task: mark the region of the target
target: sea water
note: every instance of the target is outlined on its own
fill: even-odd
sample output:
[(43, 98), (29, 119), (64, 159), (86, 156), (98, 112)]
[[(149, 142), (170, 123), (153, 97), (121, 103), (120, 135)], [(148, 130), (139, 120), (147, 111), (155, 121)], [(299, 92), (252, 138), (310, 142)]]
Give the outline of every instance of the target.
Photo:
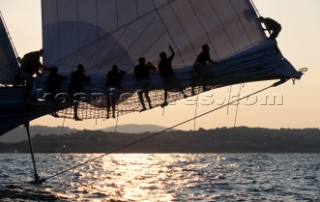
[[(294, 201), (320, 201), (320, 154), (114, 154), (110, 155), (100, 154), (36, 154), (35, 156), (38, 172), (41, 178), (51, 178), (40, 185), (31, 185), (26, 182), (33, 180), (33, 168), (30, 154), (0, 154), (0, 189), (0, 201), (50, 201), (54, 199), (43, 197), (47, 195), (53, 196), (59, 201), (185, 201)], [(49, 177), (73, 167), (74, 168), (55, 177)], [(13, 193), (5, 194), (8, 189)]]

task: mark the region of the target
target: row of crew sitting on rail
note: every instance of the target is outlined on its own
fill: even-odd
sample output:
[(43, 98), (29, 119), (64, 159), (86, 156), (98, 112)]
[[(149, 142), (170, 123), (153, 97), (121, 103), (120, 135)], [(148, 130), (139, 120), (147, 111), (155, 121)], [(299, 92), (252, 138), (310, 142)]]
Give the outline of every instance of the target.
[[(43, 50), (36, 51), (26, 54), (22, 59), (20, 63), (21, 67), (17, 75), (16, 81), (25, 82), (27, 88), (26, 101), (30, 102), (34, 101), (31, 95), (34, 81), (34, 74), (40, 74), (41, 70), (49, 71), (47, 90), (52, 100), (54, 101), (57, 94), (61, 92), (61, 82), (67, 78), (58, 74), (58, 68), (56, 67), (47, 68), (40, 63), (40, 57), (42, 56)], [(171, 54), (168, 58), (165, 52), (160, 52), (160, 60), (158, 67), (163, 82), (164, 94), (164, 102), (160, 105), (164, 107), (168, 105), (167, 99), (168, 95), (168, 90), (175, 88), (179, 89), (185, 99), (187, 97), (180, 85), (179, 81), (175, 77), (172, 67), (172, 61), (175, 55), (174, 49), (170, 46), (169, 47)], [(147, 64), (144, 57), (141, 57), (138, 64), (134, 68), (134, 73), (137, 83), (137, 94), (142, 107), (141, 112), (147, 109), (145, 105), (144, 98), (147, 100), (149, 108), (152, 109), (152, 104), (149, 95), (149, 71), (158, 69), (149, 62)], [(120, 69), (115, 64), (106, 76), (107, 98), (107, 118), (109, 118), (110, 108), (112, 108), (112, 117), (115, 118), (115, 107), (118, 96), (118, 91), (122, 78), (126, 72)], [(196, 78), (203, 77), (203, 90), (206, 91), (206, 63), (209, 62), (214, 63), (210, 58), (209, 47), (206, 43), (202, 48), (202, 51), (199, 55), (193, 67), (192, 78), (192, 94), (195, 94), (193, 90), (194, 86), (193, 85)], [(91, 84), (90, 78), (84, 74), (84, 65), (79, 64), (76, 71), (71, 74), (71, 80), (69, 88), (69, 93), (76, 99), (75, 95), (83, 90), (83, 86)], [(79, 102), (74, 102), (74, 120), (80, 120), (77, 115)], [(52, 116), (59, 117), (56, 113), (56, 108), (53, 108)]]
[[(187, 96), (180, 85), (179, 80), (176, 79), (174, 73), (172, 66), (172, 61), (175, 55), (175, 53), (171, 45), (169, 48), (171, 54), (168, 58), (166, 52), (161, 52), (159, 56), (160, 60), (158, 67), (162, 80), (162, 85), (164, 89), (164, 101), (161, 105), (162, 108), (168, 105), (167, 99), (168, 95), (168, 91), (173, 88), (179, 89), (185, 99)], [(149, 96), (149, 72), (158, 69), (148, 61), (147, 63), (145, 58), (141, 57), (138, 64), (134, 68), (134, 75), (136, 79), (137, 83), (137, 92), (140, 103), (142, 108), (140, 112), (147, 110), (144, 100), (144, 96), (148, 104), (149, 108), (152, 109), (152, 105), (151, 100)], [(118, 90), (121, 83), (121, 80), (125, 73), (125, 71), (119, 69), (117, 65), (114, 65), (107, 75), (107, 80), (106, 84), (107, 88), (107, 118), (109, 118), (110, 108), (112, 106), (112, 117), (115, 118), (115, 105), (118, 98)], [(194, 84), (196, 79), (202, 77), (203, 79), (203, 91), (207, 90), (206, 86), (207, 76), (207, 64), (208, 62), (216, 64), (210, 57), (210, 50), (208, 45), (204, 44), (202, 47), (202, 52), (198, 56), (193, 66), (192, 73), (192, 93), (194, 96)], [(77, 121), (77, 106), (75, 105), (75, 118)], [(83, 77), (82, 82), (84, 82), (87, 80)]]
[[(57, 67), (50, 68), (50, 69), (42, 65), (40, 61), (40, 58), (43, 54), (42, 48), (41, 50), (29, 53), (19, 60), (20, 64), (20, 68), (16, 77), (16, 82), (25, 82), (27, 88), (27, 92), (25, 97), (27, 101), (31, 94), (34, 80), (33, 75), (38, 74), (43, 70), (51, 72), (48, 78), (48, 91), (52, 93), (53, 96), (60, 92), (60, 82), (66, 78), (59, 75)], [(187, 96), (180, 86), (179, 81), (175, 78), (171, 63), (175, 55), (174, 49), (170, 46), (169, 47), (171, 54), (168, 58), (165, 52), (160, 52), (160, 60), (158, 67), (163, 81), (164, 93), (164, 103), (160, 106), (164, 107), (168, 104), (167, 101), (168, 90), (171, 88), (178, 88), (186, 99)], [(149, 96), (149, 70), (157, 70), (149, 61), (147, 64), (145, 58), (141, 57), (139, 60), (139, 64), (134, 67), (134, 74), (138, 84), (137, 93), (142, 107), (142, 111), (146, 110), (143, 94), (147, 101), (150, 109), (152, 108), (151, 100)], [(125, 72), (119, 69), (117, 65), (113, 65), (112, 70), (107, 75), (107, 80), (106, 84), (107, 88), (107, 118), (109, 118), (110, 107), (112, 106), (112, 117), (115, 118), (115, 103), (117, 99), (117, 90), (120, 86), (121, 80)], [(205, 44), (202, 47), (202, 51), (198, 56), (192, 68), (192, 79), (191, 84), (193, 96), (195, 94), (194, 89), (195, 80), (200, 77), (203, 79), (203, 91), (207, 90), (206, 86), (207, 78), (207, 63), (217, 64), (210, 58), (209, 45)], [(83, 84), (91, 84), (90, 78), (84, 75), (84, 67), (80, 63), (77, 70), (71, 74), (71, 80), (69, 92), (72, 96), (80, 92), (81, 92)], [(272, 19), (260, 17), (259, 20), (264, 23), (266, 28), (270, 33), (269, 38), (274, 39), (276, 38), (281, 30), (281, 25)], [(77, 117), (78, 102), (74, 102), (74, 119), (79, 120), (78, 115)], [(57, 116), (56, 112), (53, 112), (53, 116)]]
[[(174, 49), (170, 46), (169, 47), (171, 54), (168, 58), (165, 52), (160, 52), (160, 61), (158, 67), (162, 79), (162, 83), (164, 90), (164, 102), (160, 106), (164, 107), (168, 105), (167, 99), (168, 95), (168, 91), (173, 88), (177, 88), (182, 94), (185, 99), (187, 96), (184, 92), (179, 82), (175, 77), (172, 67), (172, 61), (175, 55)], [(147, 64), (145, 58), (141, 57), (138, 64), (134, 68), (134, 75), (136, 79), (137, 83), (137, 91), (138, 97), (142, 107), (141, 112), (147, 110), (144, 100), (144, 96), (148, 104), (149, 108), (152, 109), (152, 105), (151, 100), (149, 96), (149, 72), (158, 69), (149, 62)], [(112, 106), (112, 117), (115, 118), (115, 108), (116, 102), (118, 98), (118, 90), (120, 86), (122, 78), (126, 72), (119, 69), (117, 65), (114, 65), (107, 75), (107, 80), (106, 84), (107, 88), (107, 118), (109, 118), (110, 108)], [(192, 93), (194, 94), (193, 87), (195, 79), (201, 76), (204, 78), (203, 89), (206, 90), (206, 63), (209, 62), (215, 63), (210, 59), (209, 47), (206, 43), (202, 48), (202, 51), (199, 55), (193, 67)], [(77, 119), (77, 106), (75, 105), (75, 119)], [(85, 77), (80, 81), (85, 82)], [(73, 78), (70, 83), (73, 83)]]

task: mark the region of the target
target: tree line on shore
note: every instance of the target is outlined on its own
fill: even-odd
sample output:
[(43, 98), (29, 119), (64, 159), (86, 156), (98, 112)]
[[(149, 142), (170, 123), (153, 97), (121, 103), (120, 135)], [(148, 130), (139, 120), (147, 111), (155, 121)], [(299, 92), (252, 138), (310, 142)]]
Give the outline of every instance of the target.
[[(207, 153), (211, 152), (222, 153), (262, 152), (311, 152), (315, 153), (320, 152), (320, 133), (319, 129), (272, 129), (255, 128), (239, 127), (237, 128), (221, 128), (206, 130), (201, 128), (197, 131), (182, 131), (174, 130), (162, 133), (135, 144), (123, 150), (118, 151), (121, 153)], [(62, 135), (53, 134), (49, 135), (36, 134), (32, 139), (34, 149), (36, 153), (107, 153), (153, 135), (153, 132), (135, 133), (120, 133), (100, 131), (92, 131), (85, 130), (81, 131), (69, 131), (70, 133)], [(0, 152), (5, 153), (29, 153), (29, 148), (28, 141), (24, 140), (16, 143), (0, 143)]]

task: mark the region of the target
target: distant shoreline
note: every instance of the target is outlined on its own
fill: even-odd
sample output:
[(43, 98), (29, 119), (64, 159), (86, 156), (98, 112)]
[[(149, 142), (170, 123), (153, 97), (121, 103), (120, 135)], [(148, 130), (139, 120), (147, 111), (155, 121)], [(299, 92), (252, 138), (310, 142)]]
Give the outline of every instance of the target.
[[(37, 134), (32, 140), (35, 153), (130, 153), (320, 153), (320, 133), (318, 129), (282, 129), (278, 130), (240, 127), (235, 129), (221, 128), (210, 130), (188, 131), (172, 131), (166, 132), (124, 149), (117, 151), (118, 148), (122, 148), (144, 138), (154, 134), (148, 132), (139, 134), (119, 133), (99, 131), (78, 131), (63, 135), (45, 135)], [(23, 141), (16, 143), (0, 143), (0, 153), (29, 153), (29, 148), (28, 141)]]

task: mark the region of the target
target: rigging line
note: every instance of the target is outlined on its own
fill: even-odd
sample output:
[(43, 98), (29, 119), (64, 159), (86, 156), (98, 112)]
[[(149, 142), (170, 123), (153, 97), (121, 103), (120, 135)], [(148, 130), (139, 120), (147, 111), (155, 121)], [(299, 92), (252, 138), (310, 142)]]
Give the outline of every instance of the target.
[(158, 38), (155, 40), (154, 40), (153, 44), (152, 42), (148, 48), (147, 46), (147, 48), (143, 53), (142, 55), (144, 55), (149, 51), (150, 51), (152, 47), (154, 47), (155, 44), (159, 42), (162, 37), (165, 36), (166, 32), (164, 30), (164, 32), (160, 34)]
[(115, 133), (117, 133), (118, 123), (119, 115), (119, 111), (117, 111), (117, 116), (115, 128)]
[[(234, 129), (236, 126), (238, 114), (238, 111), (240, 103), (238, 102), (237, 104), (235, 117), (234, 122)], [(241, 95), (241, 93), (242, 87), (240, 83), (240, 87), (238, 97), (242, 96)]]
[(221, 23), (222, 27), (221, 26), (222, 30), (226, 36), (228, 40), (234, 51), (236, 51), (236, 50), (231, 40), (229, 39), (234, 37), (230, 37), (227, 32), (226, 30), (226, 26), (225, 28), (224, 23), (222, 23), (222, 20), (218, 14), (216, 10), (211, 1), (209, 1), (210, 7), (211, 5), (212, 10), (215, 14), (220, 23)]
[(251, 4), (252, 7), (258, 16), (259, 18), (261, 16), (257, 8), (252, 0), (249, 0)]
[[(57, 41), (58, 51), (58, 62), (56, 63), (60, 64), (61, 60), (61, 53), (60, 48), (61, 50), (60, 41), (60, 28), (59, 30), (60, 26), (59, 27), (60, 23), (57, 23), (57, 37), (58, 43)], [(56, 0), (56, 10), (57, 22), (61, 21), (59, 19), (59, 9), (58, 4), (59, 6), (58, 0)], [(70, 69), (73, 70), (73, 69), (74, 68)]]
[[(232, 84), (229, 88), (229, 94), (228, 102), (229, 104), (230, 100), (232, 89)], [(227, 116), (229, 113), (229, 108), (230, 104), (227, 108)], [(224, 103), (224, 102), (223, 101), (223, 103)]]
[(139, 18), (139, 12), (138, 5), (139, 7), (138, 3), (138, 0), (135, 0), (136, 14), (136, 18)]
[[(96, 58), (96, 54), (99, 47), (103, 45), (103, 43), (98, 43), (98, 45), (95, 45), (95, 50), (91, 52), (91, 57), (90, 61), (86, 64), (83, 65), (90, 67), (93, 62)], [(83, 33), (82, 35), (83, 40), (81, 40), (82, 44), (90, 44), (90, 37), (87, 36), (90, 36), (93, 32), (94, 34), (94, 30), (91, 30), (86, 32), (86, 37)], [(100, 39), (99, 34), (99, 28), (97, 24), (96, 28), (97, 36), (97, 37), (95, 38)], [(76, 58), (75, 62), (79, 63), (79, 59), (80, 55), (81, 54), (77, 54), (77, 60)], [(78, 53), (82, 51), (84, 49), (79, 48), (79, 44), (77, 49), (78, 51)], [(80, 31), (77, 32), (78, 36), (79, 36)], [(95, 40), (95, 42), (98, 42), (100, 40)], [(79, 21), (76, 22), (79, 24)], [(94, 45), (94, 42), (93, 44), (90, 45)], [(87, 55), (89, 55), (88, 53)]]
[(116, 9), (116, 17), (117, 25), (117, 29), (119, 29), (119, 20), (118, 7), (117, 0), (115, 0), (115, 1), (116, 6), (115, 4), (116, 8), (115, 11)]
[[(154, 15), (150, 21), (140, 33), (138, 34), (137, 35), (136, 39), (132, 42), (130, 46), (128, 47), (127, 52), (126, 52), (121, 56), (120, 56), (118, 61), (115, 63), (119, 63), (122, 59), (133, 46), (135, 46), (136, 42), (141, 38), (143, 33), (150, 27), (155, 19), (156, 19), (157, 15)], [(115, 42), (113, 47), (112, 48), (109, 52), (108, 55), (103, 63), (104, 64), (100, 66), (99, 70), (101, 69), (108, 60), (108, 57), (112, 52), (118, 44)], [(126, 26), (119, 39), (120, 40), (124, 35), (129, 27), (130, 26)], [(154, 43), (150, 45), (151, 47), (147, 48), (147, 50), (142, 54), (144, 54), (150, 50), (151, 48)], [(154, 41), (156, 42), (165, 34), (161, 34), (159, 37), (160, 38)]]
[(196, 16), (197, 20), (201, 26), (207, 36), (209, 42), (214, 51), (214, 53), (218, 58), (218, 53), (214, 45), (214, 44), (211, 39), (206, 29), (205, 28), (204, 24), (202, 23), (198, 14), (197, 13), (195, 8), (197, 7), (195, 5), (194, 7), (190, 0), (188, 0), (189, 4), (190, 4), (191, 8), (192, 9), (195, 16)]
[(96, 25), (97, 25), (96, 29), (97, 33), (97, 37), (99, 38), (99, 13), (98, 4), (97, 0), (96, 0), (95, 5), (96, 9), (95, 7), (96, 11)]
[[(98, 4), (97, 0), (95, 2), (96, 18), (95, 22), (96, 24), (96, 35), (97, 37), (95, 38), (100, 38), (99, 35), (99, 13)], [(92, 50), (92, 55), (90, 60), (87, 65), (88, 65), (89, 68), (93, 62), (94, 62), (96, 58), (95, 56), (99, 47), (103, 45), (103, 43), (99, 43), (99, 44), (95, 46), (95, 50), (93, 52)], [(88, 32), (87, 35), (88, 36), (90, 35), (90, 32)], [(86, 37), (87, 40), (89, 37)], [(79, 58), (79, 53), (78, 56)]]
[[(232, 8), (236, 14), (240, 23), (241, 23), (241, 26), (249, 42), (252, 44), (252, 41), (250, 39), (249, 34), (247, 30), (248, 29), (245, 29), (243, 22), (241, 19), (241, 18), (238, 12), (236, 11), (238, 11), (232, 2), (230, 2), (230, 0), (228, 1)], [(237, 41), (240, 42), (242, 41)]]
[[(249, 0), (251, 4), (251, 6), (255, 12), (258, 18), (262, 16), (261, 15), (258, 10), (253, 1), (251, 0)], [(260, 26), (265, 36), (264, 28), (263, 28), (261, 23), (260, 22)], [(270, 34), (271, 34), (269, 29), (268, 32)]]
[[(109, 35), (111, 36), (112, 35), (116, 33), (120, 30), (128, 27), (137, 21), (137, 20), (152, 14), (155, 12), (155, 9), (152, 10), (138, 17), (138, 18), (128, 22), (120, 26), (119, 27), (118, 16), (118, 7), (117, 0), (115, 0), (116, 7), (117, 23), (117, 28), (103, 35), (87, 44), (84, 45), (71, 53), (69, 53), (61, 58), (60, 53), (60, 46), (59, 49), (59, 57), (58, 61), (60, 61), (65, 59), (77, 53), (79, 50), (84, 49), (89, 46), (104, 38)], [(58, 38), (60, 38), (59, 36), (59, 22), (58, 7), (58, 3), (56, 3), (57, 7), (57, 22), (54, 23), (57, 24), (58, 33)], [(166, 4), (161, 5), (157, 8), (162, 8), (168, 5), (170, 3), (166, 3)], [(178, 0), (173, 0), (170, 2), (174, 2)], [(58, 43), (60, 40), (61, 39), (58, 39)], [(57, 61), (54, 61), (55, 64)], [(60, 45), (59, 43), (58, 46)], [(55, 0), (57, 1), (59, 0)]]
[(186, 37), (190, 43), (195, 54), (196, 55), (198, 55), (196, 49), (192, 43), (192, 41), (188, 35), (187, 32), (184, 27), (180, 20), (178, 15), (176, 11), (172, 5), (172, 2), (169, 2), (169, 4), (174, 14), (177, 21), (178, 21), (181, 28)]
[(184, 58), (183, 58), (181, 53), (174, 39), (173, 38), (173, 37), (169, 31), (168, 27), (166, 25), (166, 23), (165, 23), (163, 18), (160, 13), (158, 8), (156, 7), (155, 0), (153, 2), (153, 3), (156, 11), (160, 19), (168, 34), (172, 42), (177, 49), (181, 59), (183, 63), (185, 63)]
[[(76, 1), (76, 18), (77, 22), (76, 20), (77, 31), (76, 36), (77, 34), (77, 50), (81, 50), (79, 46), (80, 46), (80, 35), (79, 37), (80, 30), (79, 25), (80, 27), (79, 22), (79, 3), (80, 2)], [(77, 56), (76, 60), (74, 60), (72, 69), (73, 71), (76, 65), (77, 62), (79, 65), (79, 61), (78, 63), (80, 55), (78, 53)], [(70, 40), (68, 40), (70, 45), (71, 43), (72, 45), (72, 41)], [(71, 47), (73, 46), (69, 46), (67, 47)], [(85, 63), (84, 65), (86, 65)]]
[[(142, 38), (144, 33), (148, 31), (153, 23), (156, 19), (157, 15), (155, 15), (149, 20), (151, 21), (147, 24), (145, 26), (143, 29), (141, 29), (140, 33), (137, 33), (135, 38), (133, 42), (126, 48), (126, 52), (121, 56), (119, 57), (119, 61), (117, 62), (120, 62), (125, 55), (127, 55), (134, 46), (136, 46), (137, 42)], [(161, 33), (159, 38), (161, 38), (163, 34), (162, 35)], [(158, 42), (158, 40), (156, 40), (154, 41)], [(150, 49), (152, 46), (149, 48), (146, 49)]]
[[(195, 114), (195, 116), (193, 117), (197, 117), (198, 106), (199, 94), (195, 97), (197, 97), (196, 100)], [(196, 128), (195, 130), (196, 126), (196, 118), (194, 120), (194, 125), (193, 128), (195, 132)]]
[(63, 133), (65, 125), (65, 118), (63, 118), (63, 124), (61, 130), (61, 135), (63, 135)]
[[(137, 20), (152, 14), (155, 12), (155, 9), (153, 9), (149, 11), (140, 16), (137, 17), (139, 18), (131, 20), (124, 24), (119, 27), (118, 27), (110, 32), (110, 34), (111, 34), (115, 33), (121, 29), (123, 29), (123, 28), (128, 26), (131, 25), (137, 21)], [(161, 8), (165, 7), (170, 3), (165, 3), (163, 4), (158, 6), (157, 8)], [(170, 2), (174, 2), (179, 0), (173, 0)], [(117, 0), (114, 1), (117, 2)], [(118, 21), (118, 16), (117, 19)]]
[[(226, 27), (222, 25), (223, 26), (218, 26), (220, 30), (224, 32), (226, 35), (228, 40), (234, 51), (233, 55), (234, 54), (237, 53), (243, 50), (244, 49), (248, 48), (247, 47), (240, 49), (236, 50), (234, 47), (233, 42), (232, 44), (231, 39), (236, 42), (238, 43), (242, 43), (241, 42), (231, 35), (228, 35), (226, 31), (225, 32), (226, 28)], [(211, 2), (208, 0), (210, 5), (211, 5), (212, 9), (215, 14), (217, 18), (220, 22), (223, 21), (219, 18), (219, 14), (218, 16), (217, 13)], [(210, 19), (211, 21), (211, 19), (207, 17), (209, 21)]]
[(111, 154), (115, 153), (139, 143), (151, 138), (168, 131), (182, 125), (191, 121), (197, 118), (203, 117), (204, 116), (230, 105), (247, 98), (264, 91), (270, 88), (278, 86), (284, 83), (286, 81), (279, 81), (269, 86), (257, 91), (238, 99), (229, 103), (225, 104), (206, 112), (194, 117), (167, 128), (160, 131), (147, 136), (131, 143), (118, 148), (100, 156), (87, 160), (82, 163), (79, 164), (71, 167), (55, 174), (46, 178), (43, 178), (42, 181), (43, 182), (65, 173), (69, 171), (85, 165), (90, 162), (92, 162), (102, 158), (110, 154)]
[[(112, 47), (106, 56), (103, 62), (102, 63), (102, 64), (98, 69), (99, 72), (105, 65), (105, 62), (106, 64), (108, 60), (110, 55), (111, 55), (114, 49), (118, 46), (119, 46), (119, 45), (116, 40), (115, 40)], [(120, 35), (119, 39), (121, 39), (126, 32), (126, 30), (129, 28), (127, 27), (126, 26), (124, 30), (123, 28), (123, 31)], [(101, 36), (100, 38), (102, 38)]]
[(6, 24), (3, 16), (0, 10), (0, 17), (6, 33), (7, 35), (7, 37), (12, 48), (16, 59), (18, 55), (18, 54), (16, 49), (13, 43), (12, 38), (10, 34), (9, 30)]

